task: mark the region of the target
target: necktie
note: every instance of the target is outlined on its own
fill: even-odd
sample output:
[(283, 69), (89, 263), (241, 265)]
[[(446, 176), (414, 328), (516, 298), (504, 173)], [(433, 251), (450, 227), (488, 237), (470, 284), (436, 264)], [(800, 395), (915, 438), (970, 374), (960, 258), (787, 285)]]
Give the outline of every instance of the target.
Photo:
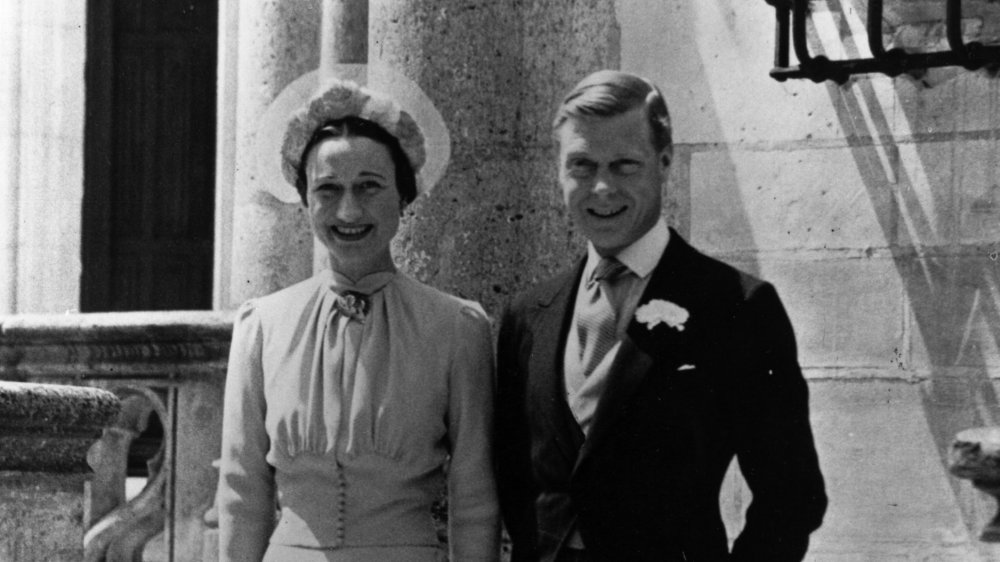
[(577, 325), (579, 343), (582, 355), (581, 360), (584, 377), (589, 376), (614, 346), (617, 340), (616, 328), (617, 322), (617, 308), (612, 290), (614, 283), (629, 269), (615, 258), (602, 258), (586, 285), (587, 295), (587, 304), (578, 312)]

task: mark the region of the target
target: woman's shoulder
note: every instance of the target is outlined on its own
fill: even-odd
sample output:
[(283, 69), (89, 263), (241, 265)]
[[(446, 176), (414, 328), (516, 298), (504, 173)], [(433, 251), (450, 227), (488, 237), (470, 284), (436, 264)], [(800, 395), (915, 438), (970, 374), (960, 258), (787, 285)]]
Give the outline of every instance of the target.
[(451, 317), (467, 318), (473, 322), (482, 322), (489, 323), (488, 317), (482, 306), (476, 301), (460, 297), (423, 283), (404, 274), (398, 274), (397, 281), (400, 291), (409, 302), (423, 314), (433, 318), (440, 319)]
[(264, 296), (254, 298), (247, 301), (240, 307), (237, 317), (255, 315), (264, 320), (271, 318), (287, 318), (296, 316), (296, 312), (312, 306), (322, 284), (322, 280), (318, 276), (314, 276)]

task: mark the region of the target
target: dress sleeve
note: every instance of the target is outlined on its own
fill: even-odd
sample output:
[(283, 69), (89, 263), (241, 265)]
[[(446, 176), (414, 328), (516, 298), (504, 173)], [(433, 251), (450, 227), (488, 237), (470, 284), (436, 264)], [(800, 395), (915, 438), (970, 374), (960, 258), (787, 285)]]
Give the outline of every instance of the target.
[(220, 561), (257, 561), (263, 558), (275, 521), (274, 479), (270, 466), (265, 459), (270, 444), (264, 424), (266, 406), (263, 393), (262, 354), (262, 330), (260, 320), (251, 301), (240, 308), (235, 321), (225, 386), (219, 485), (217, 493), (217, 502), (219, 513), (219, 547)]
[(499, 560), (499, 513), (492, 464), (492, 428), (494, 385), (494, 370), (492, 340), (489, 322), (479, 306), (465, 308), (461, 313), (453, 339), (453, 355), (449, 383), (448, 430), (451, 449), (451, 459), (448, 472), (449, 522), (449, 543), (452, 562)]

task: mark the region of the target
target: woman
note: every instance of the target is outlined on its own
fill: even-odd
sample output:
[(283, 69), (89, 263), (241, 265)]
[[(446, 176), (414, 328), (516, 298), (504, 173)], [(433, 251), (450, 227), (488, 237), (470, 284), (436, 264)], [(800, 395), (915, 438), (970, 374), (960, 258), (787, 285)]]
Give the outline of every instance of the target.
[(237, 313), (226, 384), (219, 492), (220, 559), (239, 561), (435, 561), (447, 558), (438, 543), (430, 508), (447, 478), (449, 506), (449, 545), (452, 560), (496, 560), (498, 556), (498, 512), (491, 466), (493, 359), (488, 319), (479, 305), (436, 291), (395, 270), (389, 244), (398, 228), (401, 212), (417, 195), (416, 173), (425, 160), (423, 137), (413, 118), (390, 100), (350, 82), (333, 81), (290, 119), (282, 151), (284, 177), (298, 189), (316, 237), (328, 251), (331, 267), (308, 280), (245, 304)]

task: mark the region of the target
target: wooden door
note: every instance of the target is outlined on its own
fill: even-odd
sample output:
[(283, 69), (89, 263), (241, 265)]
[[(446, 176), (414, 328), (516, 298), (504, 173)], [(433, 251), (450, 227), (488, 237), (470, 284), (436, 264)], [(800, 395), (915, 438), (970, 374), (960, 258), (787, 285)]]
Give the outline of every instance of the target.
[(217, 2), (213, 0), (89, 0), (88, 7), (84, 200), (81, 311), (211, 309), (217, 37)]

